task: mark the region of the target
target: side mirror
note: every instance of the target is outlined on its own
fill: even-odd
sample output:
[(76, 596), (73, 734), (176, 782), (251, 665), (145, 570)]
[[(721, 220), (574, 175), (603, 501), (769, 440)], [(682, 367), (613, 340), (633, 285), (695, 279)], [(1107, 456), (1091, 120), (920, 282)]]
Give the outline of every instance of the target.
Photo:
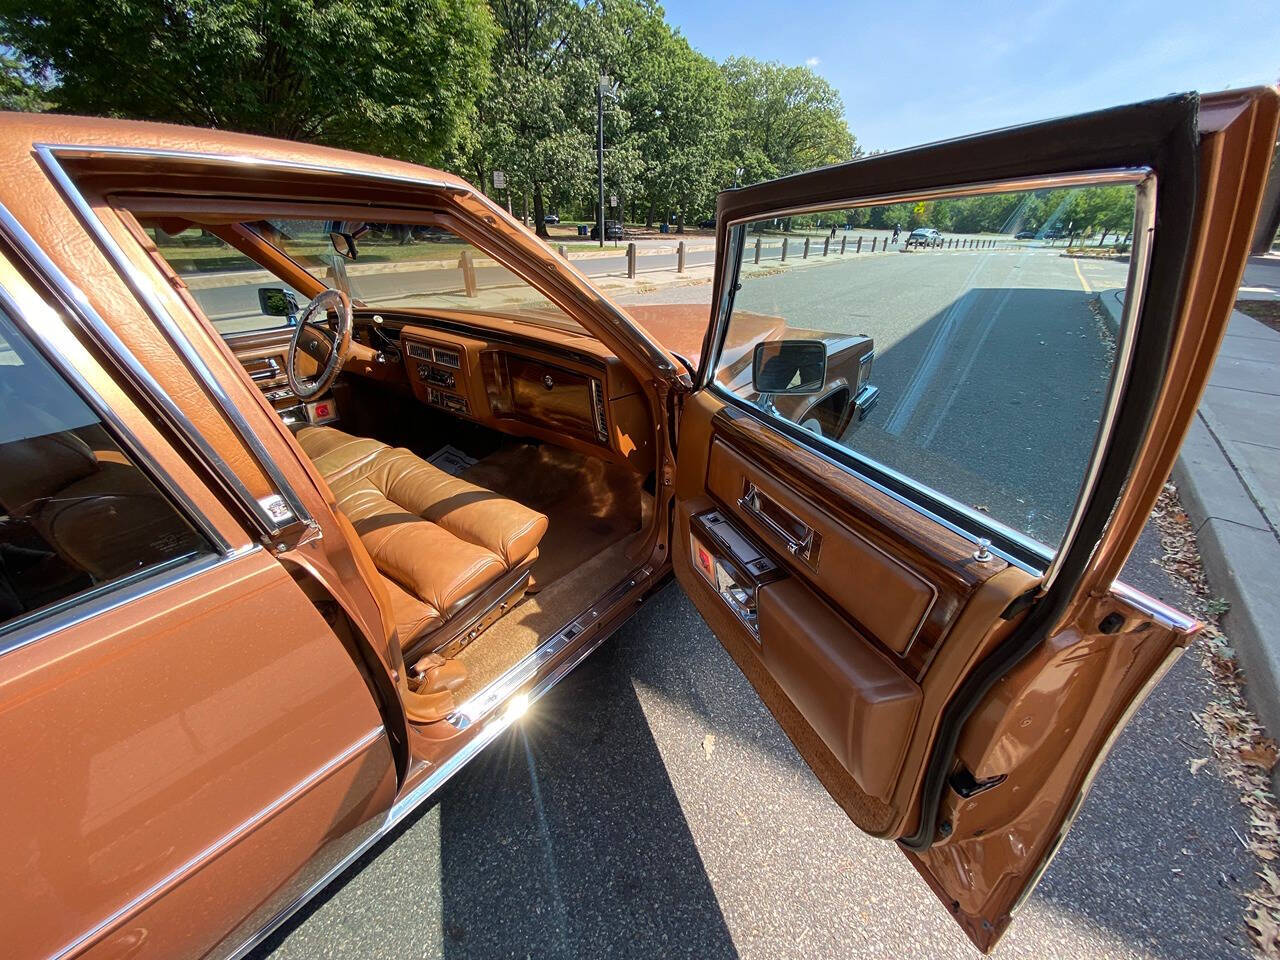
[(821, 391), (826, 381), (827, 352), (824, 340), (790, 340), (768, 341), (757, 344), (754, 350), (752, 372), (753, 389), (759, 394), (809, 394)]
[(296, 322), (296, 317), (299, 311), (299, 304), (293, 293), (279, 287), (261, 287), (257, 290), (261, 315), (269, 317), (288, 317), (291, 324)]

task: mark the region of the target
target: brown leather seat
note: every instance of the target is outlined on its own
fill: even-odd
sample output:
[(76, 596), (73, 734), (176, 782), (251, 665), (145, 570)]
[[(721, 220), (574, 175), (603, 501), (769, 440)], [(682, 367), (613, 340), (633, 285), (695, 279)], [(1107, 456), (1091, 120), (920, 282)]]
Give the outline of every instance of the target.
[(300, 444), (331, 487), (340, 510), (350, 520), (386, 582), (402, 645), (436, 628), (460, 612), (473, 599), (500, 581), (515, 579), (531, 566), (548, 523), (546, 516), (441, 471), (404, 448), (393, 448), (374, 439), (356, 437), (330, 427), (305, 427), (296, 434)]

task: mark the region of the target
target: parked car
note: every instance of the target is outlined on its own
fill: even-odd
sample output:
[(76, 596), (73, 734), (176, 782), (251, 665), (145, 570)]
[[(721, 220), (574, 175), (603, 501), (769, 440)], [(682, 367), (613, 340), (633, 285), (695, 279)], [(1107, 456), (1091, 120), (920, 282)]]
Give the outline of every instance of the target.
[(560, 219), (557, 214), (549, 213), (544, 216), (543, 221), (545, 224), (552, 225), (557, 225), (560, 223)]
[[(1262, 89), (1163, 100), (964, 139), (967, 181), (1018, 190), (1118, 183), (1136, 191), (1134, 342), (1117, 356), (1107, 411), (1061, 542), (1043, 543), (942, 492), (933, 476), (836, 442), (871, 396), (871, 338), (811, 329), (809, 300), (751, 313), (762, 278), (740, 279), (743, 256), (717, 256), (714, 307), (621, 307), (465, 180), (398, 161), (220, 131), (56, 115), (5, 114), (0, 133), (0, 743), (10, 775), (0, 798), (0, 915), (7, 957), (242, 957), (496, 740), (673, 576), (851, 822), (903, 852), (975, 945), (990, 951), (1053, 856), (1117, 733), (1198, 628), (1195, 621), (1115, 580), (1168, 475), (1229, 317), (1230, 299), (1189, 296), (1241, 271), (1265, 176), (1276, 137), (1280, 94)], [(866, 202), (917, 203), (954, 187), (958, 152), (952, 141), (724, 192), (717, 208), (740, 252), (749, 222)], [(436, 226), (431, 282), (370, 250), (396, 234), (349, 218), (368, 208), (389, 224)], [(929, 410), (903, 395), (857, 430), (884, 446)], [(969, 465), (994, 493), (1018, 450)], [(192, 258), (183, 238), (216, 245), (219, 276)], [(504, 267), (502, 285), (488, 289), (476, 257)], [(596, 735), (560, 718), (549, 727), (566, 739)], [(1005, 385), (993, 380), (982, 391), (998, 407)], [(768, 883), (769, 863), (741, 863)]]
[(1029, 240), (1034, 239), (1038, 236), (1035, 230), (1026, 229), (1017, 232), (1014, 237), (1015, 240)]
[(713, 217), (704, 219), (697, 221), (697, 227), (701, 229), (716, 229), (716, 219)]
[[(605, 240), (621, 240), (625, 238), (625, 231), (622, 223), (615, 220), (604, 220)], [(596, 224), (591, 227), (590, 238), (595, 240), (599, 240), (600, 230), (599, 225)]]
[(914, 247), (921, 247), (928, 248), (942, 246), (943, 238), (940, 232), (933, 228), (925, 228), (921, 227), (911, 231), (907, 238), (904, 249), (910, 249)]

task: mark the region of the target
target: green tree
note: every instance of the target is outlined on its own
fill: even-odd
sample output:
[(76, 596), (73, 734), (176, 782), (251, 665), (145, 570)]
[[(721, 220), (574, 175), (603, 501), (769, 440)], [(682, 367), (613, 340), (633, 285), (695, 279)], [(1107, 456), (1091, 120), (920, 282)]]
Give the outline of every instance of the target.
[(609, 140), (617, 149), (616, 159), (636, 163), (628, 178), (644, 199), (647, 223), (652, 224), (656, 210), (676, 212), (679, 233), (688, 217), (713, 207), (715, 193), (729, 178), (727, 89), (717, 64), (692, 49), (686, 39), (664, 22), (661, 8), (644, 0), (607, 0), (607, 20), (621, 23), (617, 35), (625, 40), (615, 60), (622, 93), (622, 105), (628, 119), (627, 135)]
[(19, 59), (11, 54), (0, 50), (0, 110), (38, 112), (48, 109), (49, 105), (45, 87)]
[(582, 6), (572, 0), (493, 0), (492, 10), (500, 32), (493, 56), (493, 70), (500, 79), (489, 96), (479, 101), (454, 160), (474, 182), (485, 184), (494, 169), (503, 169), (512, 192), (522, 197), (532, 191), (535, 227), (540, 236), (548, 236), (544, 223), (547, 195), (586, 194), (594, 161), (595, 95), (599, 67), (600, 11), (596, 6)]
[(856, 141), (845, 122), (843, 103), (835, 88), (808, 67), (788, 67), (776, 62), (764, 62), (744, 57), (731, 57), (721, 65), (728, 86), (729, 154), (735, 166), (743, 169), (742, 183), (751, 183), (848, 160), (857, 156)]
[(176, 122), (318, 142), (418, 161), (435, 162), (462, 131), (463, 121), (488, 82), (490, 56), (495, 37), (494, 21), (484, 0), (103, 0), (91, 5), (79, 0), (0, 0), (0, 36), (33, 70), (52, 79), (47, 96), (54, 110)]

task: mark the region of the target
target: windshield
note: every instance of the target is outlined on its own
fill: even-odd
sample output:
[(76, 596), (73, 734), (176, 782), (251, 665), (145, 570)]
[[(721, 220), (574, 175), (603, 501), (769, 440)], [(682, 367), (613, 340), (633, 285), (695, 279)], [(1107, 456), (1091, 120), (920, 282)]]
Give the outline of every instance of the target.
[[(390, 310), (401, 308), (448, 309), (509, 316), (533, 323), (578, 331), (582, 328), (539, 290), (483, 250), (440, 227), (387, 223), (283, 219), (257, 222), (247, 225), (314, 275), (325, 287), (345, 287), (353, 299), (366, 306)], [(336, 252), (339, 247), (349, 256)]]

